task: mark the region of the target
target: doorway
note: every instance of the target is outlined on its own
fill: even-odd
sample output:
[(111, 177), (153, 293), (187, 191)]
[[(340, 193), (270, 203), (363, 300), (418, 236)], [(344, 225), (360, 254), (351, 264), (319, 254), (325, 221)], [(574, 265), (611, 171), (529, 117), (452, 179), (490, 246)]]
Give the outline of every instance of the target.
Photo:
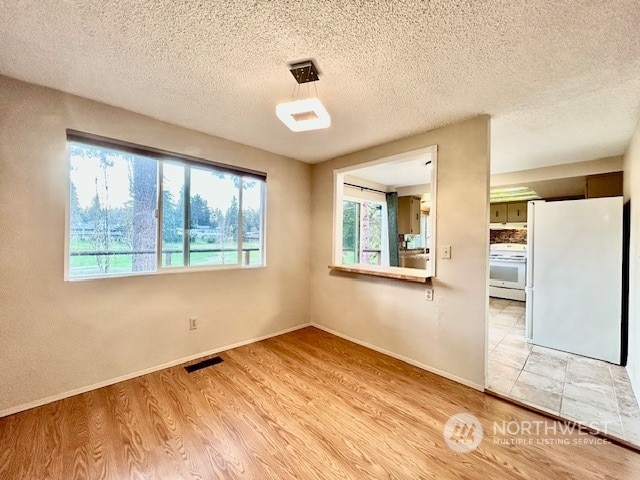
[[(549, 348), (532, 341), (531, 322), (527, 322), (527, 307), (532, 298), (528, 294), (523, 302), (493, 289), (489, 301), (488, 330), (488, 366), (486, 382), (486, 389), (501, 396), (530, 406), (541, 411), (586, 425), (633, 444), (640, 445), (640, 411), (625, 367), (558, 348)], [(571, 302), (580, 302), (580, 296), (568, 285), (565, 297), (567, 309), (571, 309)], [(491, 245), (508, 236), (513, 241), (513, 233), (498, 233), (491, 231)], [(524, 235), (531, 235), (530, 228), (524, 228)]]

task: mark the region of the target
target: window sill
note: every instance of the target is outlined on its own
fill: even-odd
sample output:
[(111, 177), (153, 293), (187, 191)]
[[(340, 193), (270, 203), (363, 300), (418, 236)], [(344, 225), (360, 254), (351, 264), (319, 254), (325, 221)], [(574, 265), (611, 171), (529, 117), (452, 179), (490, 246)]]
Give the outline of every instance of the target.
[(74, 277), (65, 276), (64, 282), (79, 282), (99, 280), (125, 278), (129, 278), (178, 274), (219, 271), (246, 270), (265, 268), (267, 264), (251, 265), (244, 265), (240, 266), (236, 264), (230, 265), (215, 265), (191, 267), (164, 267), (154, 271), (144, 272), (138, 272), (122, 273), (98, 276)]
[(425, 270), (399, 267), (383, 267), (356, 265), (329, 265), (328, 269), (337, 271), (395, 279), (403, 281), (418, 283), (427, 283), (433, 276)]

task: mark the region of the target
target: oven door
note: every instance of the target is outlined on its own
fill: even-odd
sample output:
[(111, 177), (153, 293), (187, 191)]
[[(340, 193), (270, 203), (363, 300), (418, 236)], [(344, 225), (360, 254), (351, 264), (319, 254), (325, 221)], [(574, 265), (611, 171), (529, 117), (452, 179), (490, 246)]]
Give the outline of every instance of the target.
[(499, 287), (524, 290), (526, 278), (526, 262), (519, 261), (499, 260), (490, 260), (490, 274), (489, 285)]

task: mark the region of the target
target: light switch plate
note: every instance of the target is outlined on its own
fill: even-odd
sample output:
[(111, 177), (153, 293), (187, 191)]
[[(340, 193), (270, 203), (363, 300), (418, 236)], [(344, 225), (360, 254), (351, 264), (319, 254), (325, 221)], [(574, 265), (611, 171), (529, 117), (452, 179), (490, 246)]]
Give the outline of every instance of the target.
[(441, 258), (444, 259), (451, 259), (451, 246), (447, 245), (442, 247), (442, 253)]

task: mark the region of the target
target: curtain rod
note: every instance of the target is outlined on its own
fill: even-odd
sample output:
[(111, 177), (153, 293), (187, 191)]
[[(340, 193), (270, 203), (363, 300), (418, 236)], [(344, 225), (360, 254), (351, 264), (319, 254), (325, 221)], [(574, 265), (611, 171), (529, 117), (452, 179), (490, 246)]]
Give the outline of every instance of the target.
[(349, 183), (342, 183), (346, 186), (348, 186), (356, 188), (363, 190), (366, 190), (378, 193), (386, 194), (390, 192), (388, 192), (382, 191), (367, 187), (364, 187), (362, 186)]

